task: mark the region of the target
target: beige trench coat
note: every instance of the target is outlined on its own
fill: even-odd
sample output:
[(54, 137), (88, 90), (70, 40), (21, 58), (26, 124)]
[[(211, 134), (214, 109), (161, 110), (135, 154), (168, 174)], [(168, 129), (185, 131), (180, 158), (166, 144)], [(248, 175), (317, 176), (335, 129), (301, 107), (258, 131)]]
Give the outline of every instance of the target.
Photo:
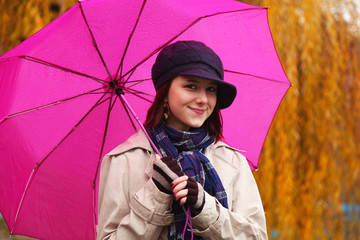
[[(97, 228), (97, 239), (137, 240), (142, 239), (150, 240), (167, 239), (168, 225), (174, 220), (171, 212), (172, 196), (159, 191), (151, 179), (152, 172), (155, 155), (143, 132), (139, 131), (125, 142), (104, 157), (101, 168), (99, 192), (99, 224)], [(219, 142), (208, 147), (205, 154), (217, 171), (227, 193), (229, 209), (224, 208), (215, 198), (206, 193), (205, 200), (205, 205), (201, 213), (192, 219), (194, 233), (206, 239), (267, 239), (265, 216), (257, 186), (245, 157), (223, 142)]]

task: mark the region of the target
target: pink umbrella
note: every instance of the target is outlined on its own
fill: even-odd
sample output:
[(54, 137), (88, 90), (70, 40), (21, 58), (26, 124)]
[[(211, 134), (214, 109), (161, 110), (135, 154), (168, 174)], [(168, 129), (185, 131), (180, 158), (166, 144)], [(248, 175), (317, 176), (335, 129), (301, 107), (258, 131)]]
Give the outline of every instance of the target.
[(245, 155), (253, 169), (256, 168), (263, 143), (277, 108), (290, 85), (277, 55), (267, 21), (267, 8), (253, 6), (230, 0), (150, 0), (146, 1), (88, 0), (81, 1), (67, 12), (40, 31), (0, 58), (0, 177), (0, 210), (12, 234), (20, 234), (42, 239), (94, 239), (96, 235), (97, 211), (97, 190), (100, 162), (104, 155), (135, 132), (137, 126), (134, 121), (143, 121), (148, 107), (153, 98), (154, 92), (150, 77), (151, 67), (159, 50), (169, 43), (179, 40), (195, 40), (202, 41), (216, 52), (223, 61), (226, 70), (225, 79), (237, 86), (238, 94), (232, 107), (223, 111), (225, 140), (234, 147), (246, 151)]

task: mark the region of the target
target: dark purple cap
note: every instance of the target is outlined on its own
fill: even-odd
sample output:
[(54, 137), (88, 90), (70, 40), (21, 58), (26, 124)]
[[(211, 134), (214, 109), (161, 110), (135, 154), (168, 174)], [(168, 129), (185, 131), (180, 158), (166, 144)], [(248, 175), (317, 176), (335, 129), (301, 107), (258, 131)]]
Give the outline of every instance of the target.
[(229, 107), (232, 103), (236, 96), (236, 88), (235, 86), (224, 81), (224, 71), (222, 63), (217, 54), (203, 43), (195, 41), (179, 41), (169, 45), (162, 49), (157, 57), (152, 69), (152, 78), (156, 91), (166, 82), (171, 80), (177, 76), (193, 76), (209, 80), (214, 81), (218, 84), (217, 97), (217, 101), (221, 109)]

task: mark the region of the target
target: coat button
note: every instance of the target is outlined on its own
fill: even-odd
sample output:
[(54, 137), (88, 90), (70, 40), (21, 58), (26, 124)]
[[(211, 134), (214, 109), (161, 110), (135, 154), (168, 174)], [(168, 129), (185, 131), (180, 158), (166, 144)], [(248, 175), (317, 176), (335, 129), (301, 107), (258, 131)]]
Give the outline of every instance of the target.
[(173, 219), (173, 217), (171, 216), (167, 216), (164, 218), (164, 222), (166, 225), (170, 225), (172, 223)]

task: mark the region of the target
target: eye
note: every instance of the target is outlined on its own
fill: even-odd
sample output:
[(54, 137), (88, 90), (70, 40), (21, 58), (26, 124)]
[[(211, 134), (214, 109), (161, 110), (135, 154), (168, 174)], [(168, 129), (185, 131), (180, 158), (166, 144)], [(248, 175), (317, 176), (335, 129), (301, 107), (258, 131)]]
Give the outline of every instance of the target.
[(196, 89), (196, 85), (192, 84), (189, 84), (184, 87), (186, 88), (195, 90)]
[(217, 91), (217, 87), (209, 87), (206, 89), (210, 92), (212, 92), (216, 93)]

